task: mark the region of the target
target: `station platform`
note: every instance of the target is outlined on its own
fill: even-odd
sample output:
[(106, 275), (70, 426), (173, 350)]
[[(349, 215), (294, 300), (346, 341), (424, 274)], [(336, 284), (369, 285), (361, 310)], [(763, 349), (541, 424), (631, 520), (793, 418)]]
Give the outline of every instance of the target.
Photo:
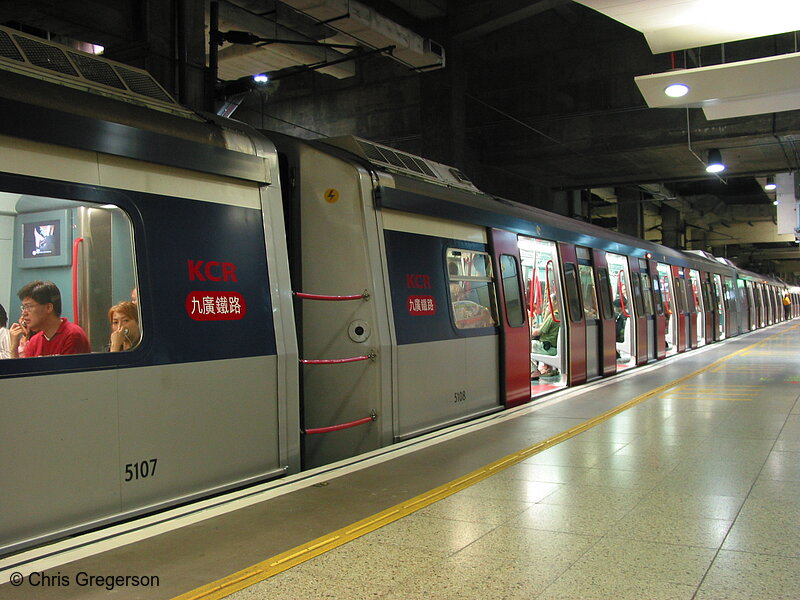
[(364, 456), (203, 503), (0, 560), (0, 582), (18, 572), (22, 582), (0, 584), (0, 600), (125, 598), (168, 600), (343, 599), (425, 600), (462, 599), (757, 599), (800, 598), (800, 323), (793, 321), (748, 334), (601, 381), (548, 396), (538, 402)]

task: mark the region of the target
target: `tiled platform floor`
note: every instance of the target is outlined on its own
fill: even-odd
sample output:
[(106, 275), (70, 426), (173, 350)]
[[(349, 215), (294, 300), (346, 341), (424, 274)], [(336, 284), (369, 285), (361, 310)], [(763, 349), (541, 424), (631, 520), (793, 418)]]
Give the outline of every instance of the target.
[[(291, 600), (319, 598), (408, 600), (469, 599), (691, 599), (712, 600), (800, 598), (800, 362), (800, 337), (796, 326), (771, 329), (766, 341), (578, 435), (409, 516), (230, 596), (232, 600), (258, 599)], [(552, 412), (569, 420), (574, 404), (565, 402), (536, 413), (540, 417)]]
[[(159, 587), (115, 589), (0, 585), (0, 600), (90, 600), (111, 598), (145, 600), (209, 600), (226, 597), (235, 600), (356, 600), (635, 599), (764, 600), (800, 597), (800, 323), (790, 322), (677, 357), (596, 385), (583, 386), (528, 407), (500, 415), (405, 454), (393, 452), (389, 460), (361, 468), (322, 474), (323, 480), (240, 509), (66, 563), (48, 567), (48, 574), (156, 574), (161, 579)], [(334, 533), (411, 503), (456, 481), (460, 490), (339, 546), (339, 541), (316, 549), (324, 553), (276, 574), (268, 566), (286, 555), (312, 556), (307, 550)], [(241, 576), (262, 567), (268, 565), (258, 577)]]

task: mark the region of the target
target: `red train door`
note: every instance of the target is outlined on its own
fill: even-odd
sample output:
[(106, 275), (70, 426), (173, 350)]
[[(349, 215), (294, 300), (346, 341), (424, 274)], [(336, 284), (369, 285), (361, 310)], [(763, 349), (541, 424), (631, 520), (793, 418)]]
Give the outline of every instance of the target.
[(667, 319), (664, 308), (664, 304), (657, 263), (653, 260), (648, 261), (650, 276), (652, 282), (654, 306), (655, 310), (656, 348), (656, 359), (662, 359), (666, 357), (666, 325)]
[(611, 278), (609, 272), (606, 254), (604, 250), (593, 249), (594, 264), (596, 269), (597, 287), (600, 312), (602, 345), (602, 376), (614, 375), (617, 371), (616, 360), (616, 338), (615, 315), (612, 302)]
[(683, 268), (672, 264), (673, 279), (675, 283), (676, 291), (676, 301), (678, 340), (678, 352), (684, 352), (690, 347), (690, 343), (687, 343), (690, 334), (689, 329), (690, 329), (687, 317), (687, 305), (686, 280)]
[(716, 302), (711, 281), (711, 274), (704, 271), (701, 275), (702, 285), (704, 290), (705, 310), (706, 338), (707, 343), (711, 343), (718, 340), (715, 333), (716, 329)]
[(629, 261), (633, 302), (633, 313), (632, 318), (636, 319), (636, 331), (637, 335), (636, 354), (636, 365), (647, 364), (650, 355), (648, 328), (648, 319), (645, 313), (640, 273), (641, 275), (642, 269), (640, 263), (640, 259), (632, 257)]
[(516, 234), (507, 231), (492, 229), (489, 234), (500, 299), (501, 331), (501, 390), (506, 407), (516, 406), (529, 401), (531, 397), (530, 368), (530, 334), (522, 287), (519, 250)]
[(586, 331), (582, 300), (580, 292), (576, 247), (559, 241), (558, 246), (562, 265), (562, 272), (564, 280), (565, 304), (566, 305), (562, 319), (564, 324), (568, 324), (569, 364), (569, 385), (576, 385), (586, 381)]

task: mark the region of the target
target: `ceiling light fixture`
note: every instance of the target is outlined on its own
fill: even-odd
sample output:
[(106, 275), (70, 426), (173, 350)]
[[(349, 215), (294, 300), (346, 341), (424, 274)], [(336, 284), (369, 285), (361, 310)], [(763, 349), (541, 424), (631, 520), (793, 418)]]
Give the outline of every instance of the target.
[(664, 89), (664, 93), (669, 97), (673, 98), (677, 98), (685, 96), (690, 90), (689, 86), (685, 84), (681, 83), (674, 83), (669, 85)]
[(778, 186), (777, 185), (774, 180), (774, 176), (768, 176), (765, 183), (764, 188), (767, 191), (772, 191), (776, 190)]
[(708, 153), (708, 160), (706, 164), (706, 171), (713, 174), (719, 173), (725, 170), (726, 168), (725, 164), (722, 161), (721, 153), (719, 149), (710, 149)]
[(262, 74), (257, 74), (253, 76), (253, 81), (258, 84), (265, 84), (269, 82), (269, 76), (264, 73), (260, 73)]

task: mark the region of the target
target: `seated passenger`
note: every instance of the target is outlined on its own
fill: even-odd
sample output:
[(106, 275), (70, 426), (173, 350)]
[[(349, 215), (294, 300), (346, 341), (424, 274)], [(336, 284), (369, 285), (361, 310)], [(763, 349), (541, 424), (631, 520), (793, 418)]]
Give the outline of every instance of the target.
[[(531, 333), (533, 338), (532, 345), (532, 352), (536, 354), (544, 354), (554, 356), (557, 352), (557, 345), (560, 323), (557, 319), (559, 318), (559, 308), (557, 296), (554, 291), (550, 297), (552, 311), (548, 308), (541, 326), (533, 329)], [(555, 376), (559, 374), (557, 369), (547, 364), (547, 369), (539, 374), (542, 376)]]
[(111, 333), (109, 347), (110, 352), (126, 351), (137, 346), (140, 340), (140, 330), (138, 320), (138, 314), (136, 304), (128, 301), (123, 301), (110, 308), (108, 314), (109, 320), (111, 324)]
[(9, 330), (7, 327), (8, 320), (7, 313), (4, 307), (0, 304), (0, 359), (11, 358), (10, 345), (10, 335)]
[(90, 353), (91, 350), (87, 335), (82, 328), (61, 317), (61, 297), (59, 289), (53, 282), (36, 280), (27, 284), (17, 293), (22, 302), (20, 322), (13, 325), (10, 330), (11, 354), (12, 358), (19, 357), (20, 338), (29, 335), (30, 330), (38, 332), (31, 336), (24, 349), (24, 357), (33, 357)]

